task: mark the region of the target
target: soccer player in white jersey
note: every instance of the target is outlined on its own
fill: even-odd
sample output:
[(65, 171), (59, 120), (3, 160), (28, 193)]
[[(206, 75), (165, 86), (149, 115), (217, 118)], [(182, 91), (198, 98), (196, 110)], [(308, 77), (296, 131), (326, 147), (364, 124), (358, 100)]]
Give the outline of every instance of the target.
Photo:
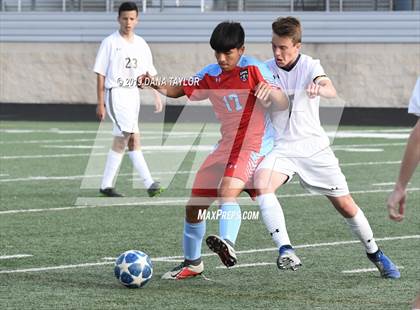
[(326, 75), (319, 61), (300, 53), (301, 43), (301, 24), (295, 17), (278, 18), (272, 25), (272, 48), (274, 57), (266, 62), (275, 76), (279, 87), (289, 94), (289, 111), (284, 112), (272, 110), (272, 120), (275, 130), (275, 146), (258, 167), (255, 175), (254, 184), (258, 192), (257, 198), (263, 220), (274, 241), (280, 250), (277, 264), (280, 269), (290, 269), (295, 270), (301, 265), (301, 261), (296, 255), (288, 236), (282, 208), (274, 192), (280, 187), (291, 180), (294, 174), (298, 175), (303, 186), (309, 191), (324, 195), (328, 198), (340, 214), (344, 217), (350, 228), (357, 236), (365, 247), (368, 257), (377, 267), (384, 278), (400, 278), (400, 272), (388, 257), (377, 246), (370, 226), (364, 214), (354, 201), (349, 192), (345, 177), (341, 171), (337, 159), (329, 146), (329, 139), (320, 124), (319, 115), (319, 105), (320, 97), (331, 98), (336, 97), (336, 91), (331, 81)]
[[(409, 103), (408, 112), (418, 117), (417, 121), (409, 137), (403, 159), (401, 165), (398, 179), (397, 180), (393, 191), (388, 198), (387, 205), (390, 219), (399, 222), (403, 220), (405, 210), (407, 194), (407, 185), (420, 161), (420, 77), (419, 77), (415, 86)], [(413, 310), (420, 310), (420, 291), (413, 305)]]
[[(100, 120), (104, 119), (106, 111), (113, 123), (113, 132), (114, 138), (112, 148), (108, 154), (100, 191), (103, 195), (111, 197), (121, 197), (122, 195), (115, 191), (113, 184), (127, 146), (129, 150), (128, 154), (135, 168), (141, 177), (150, 197), (159, 195), (162, 189), (159, 183), (154, 181), (140, 148), (140, 139), (138, 123), (138, 118), (140, 107), (140, 98), (136, 80), (138, 76), (148, 72), (152, 75), (158, 74), (153, 64), (152, 54), (149, 47), (145, 40), (135, 34), (134, 29), (138, 22), (138, 6), (133, 2), (124, 2), (119, 6), (118, 19), (121, 28), (103, 40), (99, 49), (93, 71), (97, 74), (97, 115)], [(159, 95), (155, 92), (155, 112), (163, 111)]]

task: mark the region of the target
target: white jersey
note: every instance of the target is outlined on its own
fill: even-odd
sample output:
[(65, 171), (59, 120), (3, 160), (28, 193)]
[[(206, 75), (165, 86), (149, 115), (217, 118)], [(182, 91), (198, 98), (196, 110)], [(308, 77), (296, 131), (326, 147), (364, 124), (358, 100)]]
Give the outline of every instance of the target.
[(105, 76), (105, 88), (108, 89), (120, 87), (129, 88), (137, 88), (137, 77), (148, 72), (152, 76), (157, 74), (156, 70), (153, 64), (152, 54), (148, 45), (144, 39), (139, 36), (135, 35), (133, 41), (129, 42), (120, 35), (119, 30), (102, 40), (101, 46), (98, 51), (93, 71), (104, 76)]
[(413, 91), (409, 104), (408, 111), (408, 113), (414, 114), (419, 117), (420, 117), (420, 76), (417, 80), (416, 84)]
[(319, 110), (320, 96), (310, 99), (306, 94), (306, 87), (318, 77), (326, 75), (319, 61), (301, 53), (295, 64), (289, 71), (278, 67), (274, 59), (267, 60), (266, 62), (273, 74), (276, 82), (279, 86), (289, 96), (289, 111), (276, 111), (271, 113), (272, 122), (275, 130), (275, 147), (281, 147), (286, 144), (289, 151), (292, 144), (298, 148), (302, 148), (303, 151), (311, 145), (315, 145), (316, 148), (321, 147), (325, 147), (329, 145), (329, 140), (325, 132), (321, 126), (319, 116)]

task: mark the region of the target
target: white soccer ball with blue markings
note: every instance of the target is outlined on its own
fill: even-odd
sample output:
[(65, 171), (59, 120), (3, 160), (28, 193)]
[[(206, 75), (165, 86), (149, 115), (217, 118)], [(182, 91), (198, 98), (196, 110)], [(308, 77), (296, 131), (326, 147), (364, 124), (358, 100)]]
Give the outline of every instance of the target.
[(114, 270), (115, 277), (120, 281), (120, 283), (127, 287), (134, 288), (140, 288), (145, 286), (149, 282), (152, 277), (153, 271), (153, 266), (151, 260), (149, 256), (143, 252), (136, 250), (130, 250), (121, 254), (116, 260)]

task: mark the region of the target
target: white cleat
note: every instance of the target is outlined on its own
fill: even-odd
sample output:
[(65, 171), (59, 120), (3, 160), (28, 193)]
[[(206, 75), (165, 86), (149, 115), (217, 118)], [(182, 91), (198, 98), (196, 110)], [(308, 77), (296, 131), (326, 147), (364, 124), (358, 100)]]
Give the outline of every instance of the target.
[(285, 270), (289, 269), (293, 271), (295, 271), (300, 267), (302, 266), (301, 260), (299, 258), (295, 253), (294, 249), (289, 245), (285, 245), (280, 247), (279, 252), (279, 256), (277, 260), (277, 265), (279, 269)]
[(203, 262), (200, 262), (200, 264), (195, 266), (196, 265), (188, 265), (184, 263), (186, 262), (182, 262), (182, 263), (170, 271), (166, 272), (161, 278), (167, 280), (180, 280), (194, 277), (199, 275), (203, 272), (204, 268)]

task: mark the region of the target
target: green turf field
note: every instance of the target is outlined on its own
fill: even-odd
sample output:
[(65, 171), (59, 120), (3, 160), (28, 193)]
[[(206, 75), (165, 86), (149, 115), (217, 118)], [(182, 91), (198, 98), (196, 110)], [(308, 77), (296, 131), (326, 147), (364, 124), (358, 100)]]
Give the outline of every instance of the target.
[[(0, 219), (0, 309), (234, 309), (407, 309), (420, 287), (420, 169), (416, 172), (411, 182), (406, 219), (401, 224), (389, 221), (384, 203), (396, 177), (409, 128), (341, 127), (334, 141), (334, 148), (355, 199), (363, 209), (370, 222), (380, 246), (401, 268), (402, 279), (384, 280), (368, 261), (361, 246), (355, 240), (342, 219), (323, 197), (310, 195), (301, 188), (296, 179), (278, 192), (285, 213), (290, 236), (304, 265), (298, 272), (280, 272), (274, 264), (278, 254), (260, 219), (243, 221), (236, 248), (239, 253), (238, 268), (222, 268), (219, 259), (203, 246), (205, 272), (203, 277), (178, 282), (159, 280), (162, 274), (175, 266), (182, 253), (183, 208), (195, 170), (218, 137), (216, 125), (183, 124), (175, 126), (162, 147), (162, 135), (158, 124), (146, 124), (142, 126), (144, 152), (154, 176), (169, 188), (161, 198), (151, 199), (147, 197), (126, 156), (116, 186), (127, 197), (121, 200), (101, 198), (96, 194), (111, 136), (103, 127), (98, 134), (98, 123), (1, 122)], [(145, 289), (125, 289), (113, 276), (113, 258), (128, 249), (139, 249), (149, 254), (154, 262), (154, 277)], [(257, 206), (244, 196), (242, 210), (257, 211)], [(207, 221), (207, 234), (218, 232), (218, 221)], [(201, 140), (196, 135), (201, 129), (204, 133)]]

